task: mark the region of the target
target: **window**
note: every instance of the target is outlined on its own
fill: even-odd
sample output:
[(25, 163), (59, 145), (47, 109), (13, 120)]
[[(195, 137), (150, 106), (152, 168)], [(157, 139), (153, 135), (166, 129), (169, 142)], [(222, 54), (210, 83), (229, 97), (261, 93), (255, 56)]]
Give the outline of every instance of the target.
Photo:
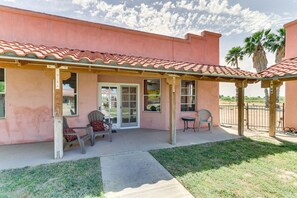
[(63, 116), (68, 116), (77, 115), (77, 75), (76, 73), (71, 73), (71, 77), (68, 79), (67, 80), (63, 80)]
[(0, 68), (0, 118), (5, 118), (5, 94), (6, 90), (5, 83), (5, 70), (2, 68)]
[(161, 100), (160, 89), (160, 79), (147, 79), (149, 80), (144, 80), (144, 111), (160, 111), (161, 107), (161, 103), (160, 98)]
[(181, 111), (195, 111), (196, 109), (196, 98), (195, 81), (183, 80), (181, 82)]

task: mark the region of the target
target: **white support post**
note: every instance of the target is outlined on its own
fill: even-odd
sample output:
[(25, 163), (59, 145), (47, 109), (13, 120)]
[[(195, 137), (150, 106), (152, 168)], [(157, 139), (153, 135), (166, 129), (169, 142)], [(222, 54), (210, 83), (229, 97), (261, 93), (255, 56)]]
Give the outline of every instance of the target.
[(54, 97), (54, 157), (55, 159), (59, 159), (63, 158), (63, 118), (62, 97), (63, 99), (62, 90), (62, 80), (59, 67), (55, 69)]
[[(71, 77), (71, 73), (65, 71), (69, 68), (67, 66), (63, 66), (57, 67), (57, 65), (48, 65), (47, 68), (49, 69), (45, 70), (45, 72), (48, 77), (54, 80), (54, 99), (53, 103), (54, 119), (54, 159), (59, 159), (63, 158), (63, 109), (62, 105), (63, 101), (63, 95), (62, 90), (63, 92), (62, 84), (63, 80), (67, 80)], [(64, 71), (62, 72), (61, 73), (62, 68)]]

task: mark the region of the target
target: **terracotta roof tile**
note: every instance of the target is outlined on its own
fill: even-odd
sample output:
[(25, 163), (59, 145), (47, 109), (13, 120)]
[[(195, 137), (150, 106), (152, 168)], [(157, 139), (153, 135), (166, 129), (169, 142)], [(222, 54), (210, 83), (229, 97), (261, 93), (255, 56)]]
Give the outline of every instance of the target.
[[(12, 56), (6, 53), (12, 53), (16, 55), (16, 56), (25, 57), (29, 55), (34, 55), (38, 59), (53, 58), (58, 61), (87, 62), (91, 64), (96, 64), (127, 67), (127, 69), (135, 67), (141, 67), (145, 68), (156, 69), (156, 71), (165, 70), (163, 71), (169, 70), (172, 72), (176, 71), (184, 73), (212, 75), (219, 76), (245, 78), (260, 78), (261, 76), (257, 74), (250, 72), (237, 69), (229, 67), (216, 65), (202, 64), (180, 61), (173, 61), (153, 58), (145, 57), (141, 57), (125, 55), (106, 53), (83, 50), (63, 48), (53, 47), (49, 47), (42, 45), (24, 44), (16, 42), (9, 42), (0, 40), (0, 55), (5, 56)], [(292, 74), (296, 74), (297, 70), (292, 73)], [(267, 75), (271, 75), (268, 70)], [(286, 68), (290, 71), (291, 68)]]
[(283, 77), (288, 77), (297, 76), (297, 57), (293, 57), (295, 58), (286, 59), (277, 64), (271, 66), (265, 70), (259, 73), (262, 77), (266, 78)]

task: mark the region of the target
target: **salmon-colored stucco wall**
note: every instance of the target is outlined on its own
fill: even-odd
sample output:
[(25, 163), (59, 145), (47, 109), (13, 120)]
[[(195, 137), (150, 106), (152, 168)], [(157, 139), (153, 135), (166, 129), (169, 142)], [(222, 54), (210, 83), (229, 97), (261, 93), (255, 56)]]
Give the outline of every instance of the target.
[[(27, 11), (0, 6), (0, 40), (12, 41), (62, 47), (122, 54), (193, 62), (209, 64), (219, 64), (219, 42), (220, 34), (208, 32), (203, 32), (201, 36), (189, 34), (183, 39), (164, 36), (109, 26)], [(23, 142), (44, 141), (53, 139), (52, 96), (52, 82), (42, 71), (38, 71), (7, 69), (7, 77), (6, 81), (7, 87), (6, 105), (7, 113), (5, 119), (0, 120), (0, 133), (1, 137), (0, 144), (7, 144)], [(94, 74), (79, 74), (78, 108), (79, 116), (68, 117), (69, 125), (84, 126), (87, 122), (87, 114), (91, 111), (98, 108), (98, 82), (140, 83), (141, 109), (142, 111), (142, 88), (143, 78), (130, 78), (118, 76), (98, 76)], [(169, 87), (163, 78), (161, 98), (162, 112), (141, 112), (141, 122), (140, 127), (169, 130)], [(214, 115), (216, 126), (220, 117), (218, 111), (219, 105), (218, 99), (219, 95), (218, 83), (198, 81), (197, 97), (198, 109), (206, 108), (211, 110)], [(196, 116), (195, 112), (180, 113), (180, 107), (178, 103), (177, 109), (178, 113), (176, 117), (178, 130), (184, 125), (179, 118), (184, 115)], [(180, 90), (178, 92), (176, 101), (180, 101)]]
[(219, 64), (219, 40), (220, 34), (208, 32), (204, 32), (202, 36), (188, 34), (186, 39), (182, 39), (130, 30), (99, 24), (64, 18), (55, 16), (9, 8), (0, 6), (0, 39), (8, 41), (14, 41), (52, 46), (74, 48), (85, 50), (89, 50), (139, 56), (188, 61), (213, 64)]
[[(132, 77), (118, 76), (115, 78), (112, 76), (98, 75), (98, 82), (113, 83), (129, 83), (138, 84), (140, 87), (140, 111), (140, 128), (148, 128), (165, 130), (169, 130), (169, 86), (163, 78), (161, 81), (161, 112), (149, 112), (143, 111), (143, 82), (145, 78), (136, 77)], [(197, 105), (196, 110), (207, 109), (211, 111), (213, 115), (214, 119), (214, 125), (217, 126), (219, 125), (219, 106), (217, 105), (219, 102), (219, 96), (218, 94), (219, 84), (216, 82), (196, 81), (197, 91), (197, 99), (196, 103)], [(197, 112), (181, 112), (180, 108), (181, 94), (180, 86), (176, 86), (176, 125), (177, 129), (183, 129), (183, 122), (180, 117), (187, 116), (197, 117)]]
[(98, 75), (94, 74), (79, 73), (78, 76), (78, 116), (71, 116), (67, 117), (70, 126), (85, 126), (89, 123), (87, 115), (92, 111), (97, 109), (98, 85), (97, 87), (97, 76)]
[(139, 111), (140, 115), (140, 127), (143, 128), (148, 128), (164, 130), (168, 130), (169, 126), (169, 120), (168, 113), (169, 109), (168, 102), (169, 95), (168, 86), (163, 78), (161, 81), (161, 112), (147, 112), (143, 111), (143, 84), (144, 78), (136, 77), (117, 76), (116, 78), (112, 76), (108, 76), (100, 75), (98, 77), (98, 82), (103, 83), (125, 83), (138, 84), (140, 92), (139, 93), (139, 97), (140, 107)]
[[(297, 129), (297, 118), (296, 114), (297, 108), (297, 102), (296, 98), (297, 88), (297, 81), (288, 81), (287, 83), (286, 81), (285, 93), (286, 97), (285, 98), (285, 127), (293, 127)], [(285, 58), (290, 58), (297, 57), (297, 20), (294, 21), (289, 23), (285, 25), (286, 33), (286, 45)]]
[[(0, 120), (0, 144), (10, 144), (31, 142), (48, 141), (53, 139), (53, 111), (52, 106), (53, 102), (53, 90), (52, 86), (53, 82), (43, 71), (12, 69), (6, 69), (6, 118)], [(69, 124), (73, 126), (84, 126), (88, 123), (87, 118), (87, 114), (91, 111), (97, 108), (97, 74), (78, 74), (78, 106), (79, 116), (68, 117)]]
[(285, 58), (290, 58), (297, 57), (297, 20), (294, 21), (289, 23), (285, 25), (286, 33), (286, 39)]
[(6, 119), (0, 119), (0, 144), (8, 144), (39, 141), (44, 141), (52, 139), (53, 134), (52, 101), (52, 81), (43, 72), (17, 69), (6, 69)]

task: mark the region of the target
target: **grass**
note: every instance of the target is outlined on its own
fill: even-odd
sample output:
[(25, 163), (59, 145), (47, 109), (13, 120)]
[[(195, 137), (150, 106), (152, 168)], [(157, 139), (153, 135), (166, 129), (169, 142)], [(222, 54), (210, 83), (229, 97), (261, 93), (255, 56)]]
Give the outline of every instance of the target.
[(100, 158), (91, 158), (89, 159), (84, 159), (76, 161), (70, 161), (36, 166), (34, 167), (27, 167), (19, 169), (4, 170), (0, 172), (0, 197), (66, 197), (103, 197), (103, 187), (100, 168)]
[(244, 138), (222, 142), (213, 143), (168, 149), (157, 150), (151, 151), (151, 154), (176, 178), (196, 197), (296, 197), (297, 193), (297, 145), (292, 143), (280, 142), (272, 139), (256, 137), (252, 139)]

